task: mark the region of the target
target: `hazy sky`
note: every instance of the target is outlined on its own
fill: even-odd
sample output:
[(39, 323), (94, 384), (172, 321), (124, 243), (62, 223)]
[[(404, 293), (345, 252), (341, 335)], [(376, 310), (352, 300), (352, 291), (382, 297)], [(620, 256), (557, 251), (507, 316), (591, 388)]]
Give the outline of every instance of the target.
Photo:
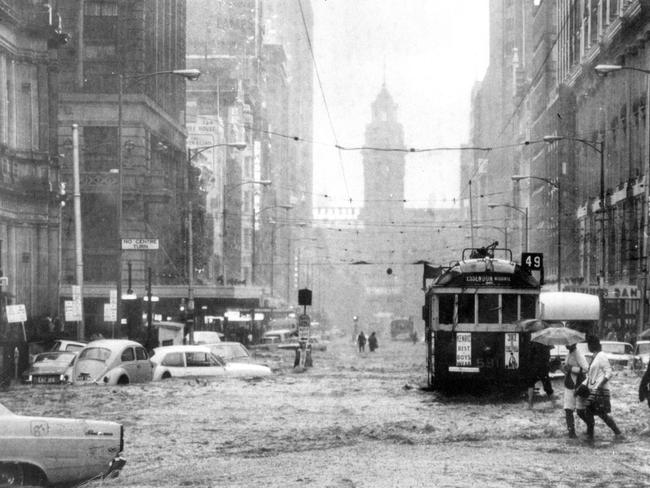
[[(341, 146), (358, 146), (363, 144), (365, 127), (370, 122), (370, 108), (384, 81), (398, 106), (398, 117), (404, 128), (406, 146), (420, 148), (447, 146), (457, 147), (468, 141), (470, 95), (473, 84), (483, 77), (488, 64), (488, 0), (311, 0), (314, 7), (314, 50), (323, 90), (338, 142)], [(363, 196), (361, 152), (338, 151), (332, 147), (335, 141), (317, 80), (315, 84), (314, 169), (314, 205), (347, 206), (349, 197), (355, 200), (354, 205), (360, 207)], [(406, 155), (406, 190), (407, 206), (426, 206), (431, 194), (439, 201), (439, 206), (445, 206), (459, 194), (459, 151)], [(321, 199), (318, 194), (329, 194), (331, 198)]]

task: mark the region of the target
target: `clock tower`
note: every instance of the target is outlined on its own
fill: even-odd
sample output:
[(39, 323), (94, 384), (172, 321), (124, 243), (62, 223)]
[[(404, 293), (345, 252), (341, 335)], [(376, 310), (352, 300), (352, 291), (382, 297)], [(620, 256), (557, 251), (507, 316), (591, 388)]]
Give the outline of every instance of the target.
[(404, 210), (405, 153), (393, 149), (405, 149), (402, 125), (397, 120), (397, 106), (388, 91), (384, 83), (372, 106), (372, 119), (366, 128), (363, 155), (364, 187), (365, 201), (359, 217), (366, 222), (377, 221), (388, 222), (402, 219)]

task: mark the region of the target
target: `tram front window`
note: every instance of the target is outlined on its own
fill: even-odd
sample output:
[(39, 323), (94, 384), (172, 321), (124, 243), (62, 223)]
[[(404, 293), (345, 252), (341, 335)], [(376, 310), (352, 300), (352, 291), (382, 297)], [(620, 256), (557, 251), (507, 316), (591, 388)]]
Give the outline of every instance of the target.
[(474, 294), (462, 294), (458, 296), (458, 323), (475, 323)]
[(503, 294), (502, 297), (502, 322), (506, 324), (515, 322), (518, 318), (517, 314), (518, 310), (518, 295), (510, 294)]
[(483, 295), (478, 295), (479, 321), (482, 323), (499, 323), (499, 294), (485, 294)]
[(536, 313), (536, 307), (537, 299), (536, 295), (521, 295), (521, 319), (534, 318)]
[(453, 293), (448, 295), (439, 295), (438, 299), (439, 305), (439, 323), (444, 324), (453, 324), (454, 308), (454, 297)]

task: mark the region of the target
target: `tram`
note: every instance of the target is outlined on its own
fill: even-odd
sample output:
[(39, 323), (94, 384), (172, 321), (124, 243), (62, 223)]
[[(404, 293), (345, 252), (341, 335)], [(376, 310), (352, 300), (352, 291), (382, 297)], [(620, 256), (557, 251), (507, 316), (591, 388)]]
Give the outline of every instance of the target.
[(479, 387), (520, 388), (525, 385), (526, 363), (531, 333), (524, 330), (520, 321), (536, 317), (540, 292), (540, 283), (527, 268), (513, 262), (511, 250), (497, 248), (496, 242), (484, 248), (469, 248), (462, 251), (461, 260), (441, 269), (437, 276), (426, 289), (423, 311), (427, 349), (428, 387), (435, 390), (456, 391)]

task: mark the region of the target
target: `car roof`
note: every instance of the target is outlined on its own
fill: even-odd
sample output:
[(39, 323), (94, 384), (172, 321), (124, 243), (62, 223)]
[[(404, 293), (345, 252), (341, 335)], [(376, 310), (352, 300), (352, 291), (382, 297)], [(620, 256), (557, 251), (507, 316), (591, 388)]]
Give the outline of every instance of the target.
[(601, 341), (601, 345), (606, 344), (623, 344), (631, 346), (631, 344), (627, 342), (621, 341)]
[(187, 344), (185, 345), (177, 345), (163, 346), (155, 348), (154, 351), (156, 353), (176, 352), (199, 351), (206, 352), (210, 352), (210, 348), (206, 345), (202, 344), (197, 344), (191, 345)]
[(92, 341), (85, 345), (85, 347), (103, 347), (110, 348), (130, 346), (136, 346), (143, 347), (139, 342), (133, 341), (125, 339), (99, 339), (101, 340)]

